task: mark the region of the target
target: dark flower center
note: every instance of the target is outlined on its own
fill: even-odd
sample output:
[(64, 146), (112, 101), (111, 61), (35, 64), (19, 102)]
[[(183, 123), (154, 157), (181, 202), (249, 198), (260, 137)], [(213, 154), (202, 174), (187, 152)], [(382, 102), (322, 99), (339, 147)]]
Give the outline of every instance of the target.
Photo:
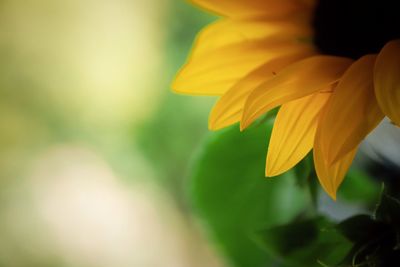
[(377, 53), (388, 41), (400, 38), (400, 17), (399, 0), (320, 0), (316, 9), (313, 22), (313, 26), (315, 31), (314, 42), (323, 54), (326, 54), (350, 57), (356, 59), (366, 54)]

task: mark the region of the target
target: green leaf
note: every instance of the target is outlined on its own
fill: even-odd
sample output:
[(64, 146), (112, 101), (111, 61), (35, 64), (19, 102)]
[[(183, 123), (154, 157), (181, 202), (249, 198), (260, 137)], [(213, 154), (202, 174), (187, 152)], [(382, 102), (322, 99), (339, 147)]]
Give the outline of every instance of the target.
[(306, 267), (335, 266), (342, 261), (347, 254), (351, 247), (351, 243), (346, 240), (340, 233), (336, 231), (333, 225), (324, 218), (320, 217), (301, 221), (294, 221), (288, 224), (270, 228), (261, 232), (261, 240), (266, 250), (271, 254), (279, 258), (281, 262), (287, 266), (302, 266)]
[(195, 162), (193, 174), (190, 180), (190, 197), (195, 209), (208, 228), (211, 235), (226, 256), (232, 260), (234, 266), (252, 267), (269, 266), (272, 261), (271, 257), (252, 240), (251, 236), (258, 230), (266, 226), (271, 226), (286, 223), (293, 219), (295, 215), (305, 208), (307, 201), (307, 192), (301, 190), (296, 184), (296, 180), (292, 172), (273, 178), (265, 178), (264, 173), (267, 147), (272, 127), (272, 122), (265, 122), (255, 127), (252, 127), (241, 133), (236, 126), (211, 134), (204, 145)]
[(378, 222), (374, 221), (372, 217), (368, 215), (357, 215), (343, 221), (337, 225), (337, 229), (347, 238), (354, 243), (359, 242), (363, 243), (364, 242), (368, 242), (371, 236), (379, 235), (378, 234), (384, 226)]

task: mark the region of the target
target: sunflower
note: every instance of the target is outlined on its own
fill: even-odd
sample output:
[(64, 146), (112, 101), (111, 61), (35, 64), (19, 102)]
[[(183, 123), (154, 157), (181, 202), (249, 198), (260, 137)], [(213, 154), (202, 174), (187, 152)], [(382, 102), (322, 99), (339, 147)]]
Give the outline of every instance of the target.
[(274, 108), (280, 107), (274, 123), (266, 160), (266, 176), (276, 176), (292, 168), (312, 150), (316, 172), (323, 189), (333, 198), (355, 156), (360, 143), (379, 123), (386, 115), (395, 125), (400, 126), (400, 45), (398, 27), (400, 21), (391, 1), (303, 0), (193, 0), (194, 3), (222, 17), (216, 22), (206, 27), (198, 36), (188, 61), (178, 74), (173, 85), (174, 90), (179, 93), (220, 96), (210, 115), (209, 129), (216, 130), (238, 122), (243, 130), (262, 115)]

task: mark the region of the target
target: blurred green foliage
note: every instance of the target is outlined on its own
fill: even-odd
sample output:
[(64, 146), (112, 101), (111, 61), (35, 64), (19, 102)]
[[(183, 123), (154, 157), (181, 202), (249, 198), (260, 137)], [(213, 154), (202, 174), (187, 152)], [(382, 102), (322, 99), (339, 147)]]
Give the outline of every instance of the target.
[(193, 202), (194, 208), (208, 226), (214, 239), (226, 255), (233, 260), (235, 266), (269, 266), (274, 261), (251, 238), (258, 230), (288, 222), (304, 209), (308, 201), (308, 196), (306, 192), (296, 185), (294, 174), (290, 172), (284, 175), (267, 180), (264, 175), (265, 157), (268, 142), (272, 127), (272, 122), (270, 121), (261, 125), (250, 128), (244, 132), (240, 132), (237, 125), (210, 135), (206, 142), (201, 148), (196, 158), (190, 182), (190, 197)]

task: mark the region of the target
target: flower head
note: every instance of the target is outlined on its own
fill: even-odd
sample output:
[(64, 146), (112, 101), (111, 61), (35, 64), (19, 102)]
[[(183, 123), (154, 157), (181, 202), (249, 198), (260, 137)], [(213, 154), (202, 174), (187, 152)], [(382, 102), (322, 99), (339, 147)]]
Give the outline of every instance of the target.
[[(343, 54), (336, 53), (335, 46), (327, 48), (333, 54), (325, 53), (318, 44), (329, 43), (317, 33), (322, 31), (317, 20), (321, 18), (320, 10), (325, 10), (328, 1), (284, 0), (251, 0), (247, 1), (235, 0), (194, 0), (197, 5), (224, 17), (200, 32), (188, 62), (177, 76), (173, 86), (175, 91), (183, 93), (221, 96), (211, 112), (209, 123), (209, 129), (216, 130), (240, 121), (242, 131), (262, 115), (274, 108), (280, 107), (275, 122), (269, 146), (266, 163), (266, 176), (276, 176), (292, 168), (312, 150), (317, 175), (323, 188), (332, 198), (336, 199), (336, 192), (353, 160), (360, 143), (379, 123), (385, 116), (389, 117), (396, 125), (400, 126), (400, 40), (392, 39), (392, 34), (383, 34), (382, 48), (360, 56), (358, 51), (352, 59), (350, 50), (346, 48)], [(380, 45), (373, 43), (374, 50)], [(344, 1), (333, 1), (337, 5)], [(331, 24), (324, 22), (323, 26)], [(366, 46), (359, 50), (364, 51)]]

